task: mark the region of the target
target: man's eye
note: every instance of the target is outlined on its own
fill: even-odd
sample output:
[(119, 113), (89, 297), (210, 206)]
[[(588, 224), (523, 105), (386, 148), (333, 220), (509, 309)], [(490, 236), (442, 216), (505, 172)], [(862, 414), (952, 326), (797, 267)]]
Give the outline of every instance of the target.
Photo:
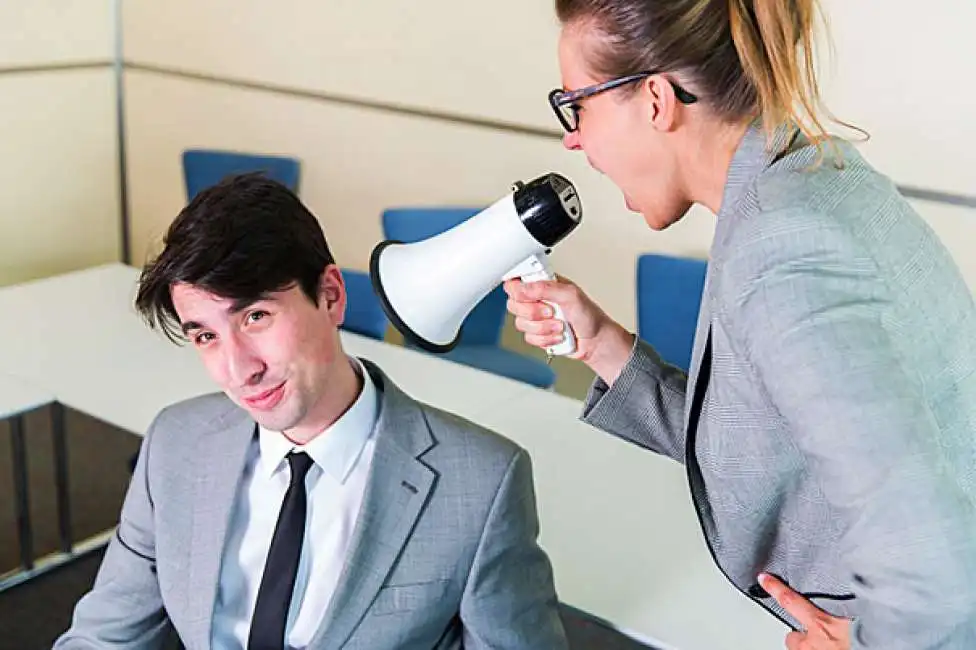
[(208, 332), (204, 332), (197, 335), (194, 340), (197, 345), (200, 345), (208, 343), (214, 339), (214, 335)]
[(260, 320), (268, 316), (268, 312), (259, 310), (249, 313), (247, 318), (248, 322), (255, 322)]

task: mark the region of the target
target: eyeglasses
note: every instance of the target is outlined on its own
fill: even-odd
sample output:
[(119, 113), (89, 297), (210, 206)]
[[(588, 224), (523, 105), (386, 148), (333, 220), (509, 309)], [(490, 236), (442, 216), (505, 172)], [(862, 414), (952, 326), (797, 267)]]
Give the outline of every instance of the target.
[[(567, 132), (573, 132), (577, 130), (579, 125), (579, 107), (578, 102), (583, 99), (645, 78), (658, 73), (654, 72), (643, 72), (625, 76), (576, 90), (568, 91), (561, 89), (555, 89), (550, 92), (548, 98), (551, 106), (560, 122)], [(691, 104), (697, 102), (699, 98), (680, 87), (677, 83), (669, 80), (678, 100), (685, 104)]]

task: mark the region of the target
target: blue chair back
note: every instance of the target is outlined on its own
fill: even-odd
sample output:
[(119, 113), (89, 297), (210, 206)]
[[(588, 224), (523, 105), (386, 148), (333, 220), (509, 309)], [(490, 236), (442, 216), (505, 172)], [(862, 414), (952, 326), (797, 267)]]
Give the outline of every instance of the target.
[[(454, 227), (480, 212), (484, 207), (405, 207), (386, 209), (382, 215), (382, 226), (385, 238), (410, 243), (424, 240), (441, 233)], [(471, 312), (462, 325), (459, 341), (459, 345), (476, 345), (499, 346), (507, 312), (507, 295), (500, 286), (492, 290)]]
[(270, 178), (281, 183), (297, 194), (299, 187), (300, 165), (299, 160), (289, 157), (260, 155), (218, 150), (190, 149), (183, 152), (182, 161), (186, 191), (189, 201), (201, 191), (218, 183), (229, 175), (252, 172), (262, 172)]
[(703, 260), (645, 253), (638, 258), (637, 273), (637, 290), (638, 334), (640, 338), (652, 345), (664, 360), (688, 372), (690, 364), (708, 262)]
[(341, 328), (379, 340), (384, 340), (388, 322), (378, 297), (374, 292), (371, 279), (367, 273), (343, 268), (342, 273), (347, 295), (347, 304), (344, 323)]

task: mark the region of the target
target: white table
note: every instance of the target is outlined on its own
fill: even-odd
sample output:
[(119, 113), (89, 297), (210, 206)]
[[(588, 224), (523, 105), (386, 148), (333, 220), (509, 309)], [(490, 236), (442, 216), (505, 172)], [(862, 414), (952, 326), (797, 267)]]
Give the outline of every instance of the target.
[[(560, 600), (616, 625), (621, 630), (664, 647), (685, 650), (780, 650), (788, 629), (728, 585), (708, 556), (690, 500), (682, 467), (590, 428), (578, 420), (580, 402), (423, 353), (343, 332), (342, 339), (347, 352), (373, 360), (412, 396), (492, 428), (526, 447), (533, 459), (541, 521), (541, 541), (553, 560)], [(215, 389), (190, 346), (179, 348), (141, 324), (132, 307), (137, 270), (114, 264), (0, 290), (0, 311), (17, 317), (0, 321), (0, 366), (12, 370), (49, 389), (60, 403), (140, 435), (162, 406)]]
[[(112, 264), (0, 289), (0, 313), (17, 315), (0, 323), (0, 368), (10, 369), (51, 391), (61, 404), (138, 435), (145, 431), (160, 408), (182, 399), (219, 390), (206, 374), (195, 350), (190, 345), (176, 345), (157, 332), (151, 331), (139, 318), (133, 306), (138, 270), (119, 264)], [(409, 349), (343, 331), (341, 336), (345, 352), (376, 361), (391, 378), (413, 397), (470, 418), (508, 401), (525, 395), (526, 385)]]
[(552, 559), (560, 600), (608, 621), (623, 632), (657, 646), (685, 650), (780, 650), (789, 629), (741, 594), (723, 576), (708, 552), (691, 499), (683, 465), (615, 438), (580, 421), (581, 401), (548, 392), (527, 393), (505, 409), (481, 415), (478, 421), (524, 446), (532, 456), (541, 524), (540, 540)]

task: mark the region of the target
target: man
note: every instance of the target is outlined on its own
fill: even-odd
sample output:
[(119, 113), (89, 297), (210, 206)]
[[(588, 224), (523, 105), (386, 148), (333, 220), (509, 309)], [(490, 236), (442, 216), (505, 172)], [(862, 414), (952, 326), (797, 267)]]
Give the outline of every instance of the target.
[(538, 526), (529, 456), (515, 444), (478, 426), (410, 399), (374, 364), (344, 355), (339, 335), (347, 302), (343, 282), (317, 220), (286, 187), (257, 175), (241, 175), (198, 194), (170, 226), (163, 252), (143, 270), (136, 304), (151, 326), (191, 342), (222, 392), (171, 405), (158, 415), (144, 438), (116, 533), (108, 548), (93, 589), (77, 605), (72, 625), (54, 648), (158, 648), (172, 624), (187, 649), (405, 649), (456, 648), (565, 649), (549, 559), (536, 543)]

